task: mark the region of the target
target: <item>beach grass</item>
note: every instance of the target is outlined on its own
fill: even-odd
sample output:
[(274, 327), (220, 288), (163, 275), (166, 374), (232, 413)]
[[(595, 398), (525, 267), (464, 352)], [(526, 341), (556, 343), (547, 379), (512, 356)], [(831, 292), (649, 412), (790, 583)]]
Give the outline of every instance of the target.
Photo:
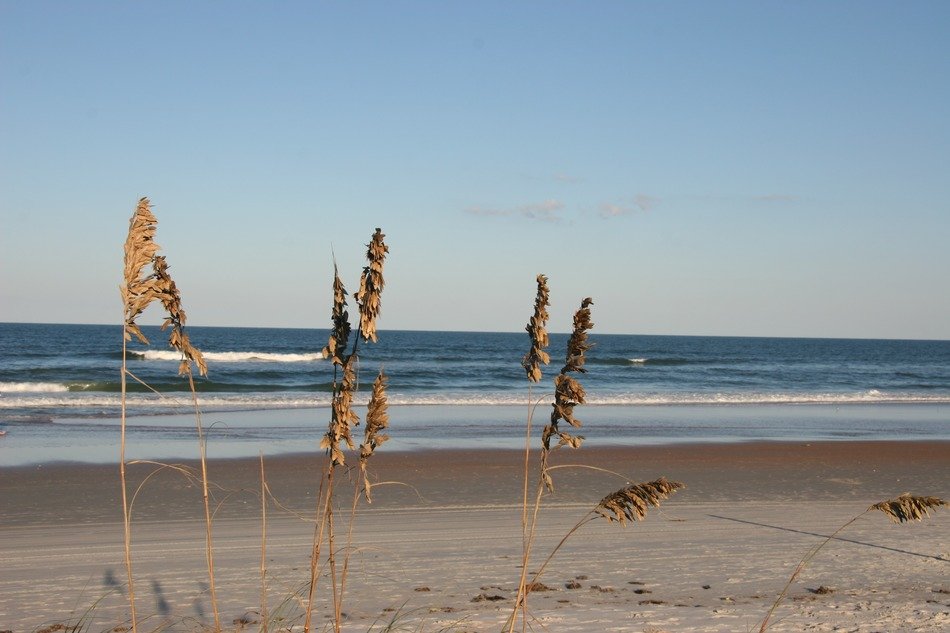
[(132, 564), (131, 504), (128, 499), (126, 469), (126, 421), (127, 377), (139, 380), (128, 370), (126, 346), (133, 336), (143, 343), (149, 343), (135, 321), (153, 302), (161, 303), (165, 311), (165, 319), (161, 327), (163, 331), (170, 328), (169, 345), (181, 354), (178, 374), (187, 376), (193, 403), (201, 468), (201, 480), (205, 518), (206, 558), (213, 615), (216, 629), (220, 629), (220, 624), (215, 585), (213, 535), (206, 452), (206, 445), (192, 367), (196, 365), (201, 375), (207, 375), (207, 366), (202, 354), (191, 342), (185, 330), (186, 316), (178, 288), (168, 271), (167, 263), (154, 240), (158, 222), (151, 210), (149, 200), (143, 196), (139, 201), (130, 221), (124, 252), (124, 282), (120, 289), (124, 306), (121, 387), (120, 483), (122, 490), (125, 556), (132, 632), (137, 633), (138, 625), (135, 608), (134, 578)]

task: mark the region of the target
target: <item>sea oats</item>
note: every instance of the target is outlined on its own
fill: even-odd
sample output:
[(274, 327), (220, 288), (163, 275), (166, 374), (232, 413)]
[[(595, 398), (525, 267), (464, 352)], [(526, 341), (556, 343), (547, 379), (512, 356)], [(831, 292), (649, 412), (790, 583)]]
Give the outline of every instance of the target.
[(549, 365), (550, 355), (544, 351), (549, 346), (549, 338), (546, 327), (549, 316), (547, 309), (549, 305), (549, 292), (547, 284), (547, 278), (540, 274), (536, 277), (537, 289), (534, 312), (525, 329), (530, 337), (532, 345), (530, 350), (523, 359), (522, 365), (526, 371), (529, 381), (537, 383), (541, 380), (542, 376), (541, 364)]
[(575, 405), (585, 403), (586, 393), (581, 384), (567, 372), (587, 372), (584, 368), (586, 352), (592, 347), (587, 338), (587, 331), (593, 327), (590, 317), (590, 307), (593, 303), (592, 299), (585, 298), (574, 316), (572, 333), (568, 341), (565, 364), (555, 379), (555, 399), (549, 425), (545, 427), (542, 437), (543, 450), (542, 459), (546, 459), (546, 453), (551, 450), (551, 438), (559, 437), (558, 446), (580, 447), (584, 436), (576, 436), (559, 428), (559, 421), (564, 420), (574, 427), (579, 427), (583, 424), (573, 416)]
[(896, 498), (880, 502), (872, 505), (869, 510), (878, 510), (884, 513), (894, 522), (901, 523), (913, 520), (919, 521), (928, 516), (933, 511), (941, 507), (950, 506), (948, 502), (937, 497), (927, 496), (917, 496), (905, 493)]
[[(158, 221), (151, 211), (149, 199), (142, 197), (132, 217), (125, 245), (124, 278), (121, 294), (125, 308), (123, 335), (123, 354), (121, 384), (120, 477), (122, 493), (126, 565), (127, 569), (132, 630), (137, 631), (131, 555), (131, 504), (127, 496), (126, 456), (127, 366), (126, 361), (127, 343), (135, 336), (141, 343), (149, 344), (147, 339), (134, 321), (154, 300), (160, 301), (167, 315), (161, 327), (163, 331), (170, 327), (169, 343), (183, 355), (178, 374), (187, 374), (195, 411), (201, 467), (201, 478), (206, 524), (206, 557), (208, 565), (210, 601), (216, 630), (220, 630), (214, 573), (211, 520), (206, 459), (206, 445), (202, 429), (200, 412), (191, 363), (196, 363), (201, 375), (207, 375), (207, 367), (202, 354), (191, 342), (184, 329), (186, 317), (178, 287), (168, 272), (168, 266), (164, 257), (157, 255), (159, 248), (154, 239)], [(145, 267), (151, 263), (151, 274), (144, 275)]]
[(134, 321), (156, 298), (154, 277), (150, 274), (143, 277), (145, 267), (151, 265), (160, 247), (153, 241), (157, 227), (157, 219), (151, 212), (149, 199), (144, 197), (139, 200), (136, 210), (130, 219), (129, 229), (124, 249), (124, 283), (120, 288), (122, 300), (125, 307), (125, 340), (130, 341), (133, 335), (144, 344), (149, 342)]
[(184, 329), (186, 321), (186, 315), (182, 306), (180, 293), (174, 281), (168, 273), (168, 267), (164, 256), (155, 256), (153, 263), (153, 267), (158, 297), (161, 301), (168, 315), (161, 326), (163, 331), (171, 327), (169, 338), (170, 345), (179, 351), (183, 357), (179, 367), (179, 373), (184, 374), (189, 371), (191, 361), (196, 364), (201, 375), (207, 375), (207, 365), (200, 350), (192, 345), (188, 336)]
[(661, 478), (654, 481), (631, 485), (623, 488), (608, 495), (601, 500), (594, 511), (611, 522), (618, 521), (622, 526), (628, 521), (636, 521), (644, 518), (649, 507), (658, 507), (660, 501), (666, 499), (678, 490), (684, 488), (686, 484)]
[[(134, 321), (155, 299), (161, 302), (167, 315), (161, 330), (172, 327), (169, 343), (182, 354), (183, 358), (178, 373), (185, 373), (194, 361), (202, 375), (207, 375), (207, 367), (200, 350), (193, 346), (184, 330), (186, 316), (181, 304), (181, 296), (175, 283), (168, 272), (168, 266), (164, 257), (157, 255), (159, 247), (154, 240), (158, 219), (151, 213), (149, 199), (142, 197), (130, 221), (130, 227), (125, 246), (124, 271), (124, 285), (120, 288), (125, 310), (125, 338), (127, 342), (134, 336), (141, 342), (148, 344), (147, 339)], [(152, 272), (144, 276), (145, 267), (151, 264)]]
[[(322, 512), (319, 508), (311, 558), (311, 569), (303, 626), (305, 633), (310, 632), (314, 602), (314, 593), (318, 580), (318, 562), (325, 529), (328, 552), (329, 577), (333, 588), (333, 631), (340, 632), (343, 617), (342, 604), (351, 549), (346, 546), (341, 577), (337, 577), (335, 538), (333, 517), (334, 477), (335, 468), (346, 463), (341, 443), (353, 450), (352, 428), (359, 424), (359, 418), (353, 410), (353, 401), (358, 385), (357, 373), (359, 342), (377, 342), (376, 322), (380, 309), (380, 297), (384, 286), (383, 267), (388, 250), (381, 229), (376, 228), (367, 249), (368, 265), (363, 269), (359, 291), (354, 294), (360, 314), (359, 332), (348, 351), (351, 327), (347, 310), (346, 291), (334, 263), (333, 306), (331, 316), (333, 325), (327, 345), (323, 350), (323, 357), (331, 359), (334, 366), (330, 424), (319, 446), (329, 453), (329, 463), (325, 475), (326, 490), (322, 497)], [(371, 488), (365, 462), (388, 437), (379, 433), (389, 424), (386, 409), (385, 376), (381, 371), (374, 384), (373, 394), (370, 401), (364, 441), (359, 450), (360, 468), (366, 500), (370, 501)], [(355, 491), (348, 540), (352, 535), (352, 524), (360, 495), (358, 487)]]
[(593, 328), (590, 307), (594, 303), (590, 297), (583, 299), (580, 309), (574, 314), (572, 333), (567, 345), (566, 362), (560, 373), (571, 371), (584, 373), (587, 371), (583, 367), (585, 363), (586, 353), (592, 346), (588, 341), (587, 332)]
[(356, 391), (357, 381), (354, 366), (356, 359), (352, 355), (347, 357), (340, 367), (342, 376), (339, 382), (334, 380), (333, 389), (334, 393), (331, 408), (331, 419), (328, 430), (320, 444), (320, 448), (330, 451), (331, 461), (333, 466), (345, 464), (345, 457), (340, 445), (341, 440), (352, 450), (354, 446), (351, 434), (351, 428), (359, 423), (359, 418), (352, 407), (354, 395)]
[(336, 365), (340, 366), (344, 364), (344, 359), (351, 329), (347, 310), (346, 291), (342, 281), (339, 276), (336, 265), (334, 265), (333, 306), (331, 315), (332, 327), (331, 332), (327, 346), (322, 351), (324, 357), (329, 358)]
[(364, 492), (367, 502), (371, 502), (371, 484), (368, 479), (367, 462), (374, 453), (376, 448), (388, 440), (389, 436), (382, 433), (388, 426), (389, 419), (388, 414), (388, 403), (386, 389), (388, 378), (381, 369), (374, 382), (372, 394), (369, 400), (364, 433), (364, 440), (359, 449), (360, 454), (359, 461), (364, 484)]
[[(332, 466), (341, 465), (346, 461), (339, 443), (344, 442), (350, 449), (354, 448), (351, 432), (352, 427), (359, 424), (359, 418), (352, 408), (353, 400), (358, 384), (355, 368), (358, 361), (357, 349), (360, 338), (355, 339), (352, 350), (347, 352), (351, 329), (346, 299), (347, 294), (336, 266), (334, 266), (334, 298), (331, 316), (333, 325), (327, 346), (323, 350), (323, 355), (328, 358), (338, 367), (342, 374), (339, 380), (334, 379), (330, 422), (328, 431), (319, 445), (330, 452)], [(369, 265), (364, 268), (359, 291), (354, 296), (358, 304), (360, 315), (360, 333), (367, 342), (377, 342), (376, 326), (380, 305), (380, 297), (384, 284), (383, 267), (388, 248), (384, 242), (384, 235), (378, 227), (368, 244), (367, 257)]]
[(759, 628), (759, 633), (765, 633), (769, 625), (770, 620), (779, 605), (784, 599), (793, 583), (799, 576), (814, 557), (829, 543), (838, 538), (839, 534), (866, 514), (875, 511), (881, 511), (896, 523), (921, 520), (940, 507), (950, 506), (948, 502), (937, 497), (929, 496), (917, 496), (905, 493), (895, 498), (883, 501), (872, 505), (859, 515), (853, 517), (841, 526), (819, 544), (811, 548), (798, 564), (762, 621)]
[(377, 342), (376, 323), (380, 309), (380, 296), (384, 286), (383, 269), (385, 258), (389, 250), (384, 241), (385, 235), (377, 228), (369, 243), (366, 257), (369, 263), (363, 270), (360, 283), (360, 289), (354, 296), (359, 306), (360, 318), (360, 331), (364, 341)]
[(120, 292), (124, 308), (123, 329), (123, 353), (121, 373), (120, 479), (123, 517), (124, 543), (124, 560), (126, 568), (131, 630), (136, 633), (138, 629), (131, 548), (131, 519), (126, 472), (126, 441), (127, 365), (127, 344), (134, 337), (144, 344), (148, 344), (148, 340), (134, 321), (156, 297), (154, 275), (144, 275), (145, 267), (152, 264), (159, 248), (154, 239), (158, 221), (151, 211), (148, 198), (141, 197), (129, 223), (129, 228), (124, 248), (124, 277)]

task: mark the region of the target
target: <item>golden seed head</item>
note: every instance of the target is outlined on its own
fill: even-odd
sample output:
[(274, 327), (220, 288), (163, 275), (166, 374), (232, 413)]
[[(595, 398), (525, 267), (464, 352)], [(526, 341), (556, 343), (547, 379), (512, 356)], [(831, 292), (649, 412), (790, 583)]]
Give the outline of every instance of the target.
[(591, 321), (591, 312), (589, 306), (593, 305), (592, 299), (588, 297), (583, 300), (580, 307), (574, 315), (572, 333), (568, 341), (565, 365), (561, 372), (574, 371), (583, 373), (587, 371), (583, 368), (586, 353), (592, 346), (587, 339), (587, 333), (594, 325)]
[(124, 249), (124, 284), (119, 288), (125, 309), (125, 340), (130, 340), (133, 335), (141, 342), (147, 344), (147, 339), (134, 321), (155, 298), (152, 275), (143, 276), (144, 268), (152, 263), (160, 247), (154, 241), (157, 224), (157, 218), (152, 214), (148, 198), (143, 197), (139, 201), (136, 209), (130, 219), (129, 229)]
[(320, 447), (330, 452), (332, 466), (341, 465), (345, 463), (345, 457), (340, 445), (341, 441), (345, 443), (348, 448), (353, 449), (354, 445), (351, 434), (351, 429), (359, 423), (359, 418), (352, 407), (357, 385), (356, 373), (354, 369), (355, 357), (347, 356), (341, 365), (342, 375), (340, 382), (334, 381), (333, 390), (334, 395), (331, 406), (331, 419), (328, 430), (321, 442)]
[(332, 328), (327, 346), (322, 351), (324, 357), (331, 359), (334, 364), (342, 366), (351, 329), (347, 310), (346, 291), (342, 281), (339, 276), (336, 266), (334, 266), (334, 279), (333, 288), (334, 298), (331, 316)]
[(948, 502), (938, 497), (926, 496), (917, 496), (905, 493), (896, 498), (883, 501), (871, 506), (868, 510), (878, 510), (884, 513), (894, 522), (901, 523), (913, 520), (919, 521), (928, 516), (931, 512), (941, 507), (950, 506)]
[(371, 485), (367, 471), (367, 461), (374, 453), (377, 448), (390, 438), (382, 433), (388, 426), (389, 421), (386, 388), (388, 378), (381, 369), (374, 382), (372, 394), (369, 401), (364, 434), (364, 442), (359, 446), (360, 460), (360, 467), (364, 484), (364, 492), (367, 502), (371, 503)]
[(549, 339), (546, 327), (549, 316), (547, 309), (549, 305), (549, 292), (547, 284), (547, 278), (540, 274), (536, 277), (537, 289), (534, 312), (525, 328), (531, 340), (531, 350), (523, 357), (522, 365), (526, 371), (528, 380), (535, 383), (539, 382), (542, 376), (541, 364), (549, 365), (550, 357), (544, 350), (549, 346)]
[(648, 507), (658, 507), (660, 501), (666, 499), (678, 490), (684, 488), (686, 484), (661, 478), (654, 481), (631, 485), (609, 494), (600, 501), (593, 511), (611, 522), (618, 521), (622, 526), (628, 521), (634, 521), (641, 520), (645, 517)]
[(386, 256), (389, 251), (388, 247), (384, 242), (385, 235), (377, 228), (369, 243), (366, 257), (369, 263), (363, 270), (360, 283), (360, 290), (354, 294), (359, 307), (360, 317), (360, 332), (364, 341), (377, 342), (376, 323), (380, 310), (380, 297), (385, 284), (383, 276), (383, 269)]
[[(181, 303), (180, 293), (174, 281), (168, 272), (168, 266), (164, 256), (157, 255), (159, 248), (153, 239), (157, 228), (157, 219), (151, 212), (149, 199), (142, 197), (130, 221), (129, 233), (125, 245), (125, 260), (124, 285), (121, 290), (125, 308), (125, 338), (130, 341), (133, 335), (147, 345), (148, 341), (134, 321), (151, 302), (157, 300), (161, 302), (167, 315), (161, 330), (171, 327), (169, 343), (183, 355), (178, 373), (188, 373), (193, 361), (198, 367), (201, 375), (207, 375), (207, 365), (199, 349), (192, 345), (184, 329), (186, 315)], [(151, 264), (152, 273), (143, 277), (144, 267)]]
[(568, 372), (584, 372), (585, 354), (592, 346), (587, 340), (587, 331), (594, 326), (590, 319), (590, 306), (594, 302), (589, 298), (585, 298), (574, 316), (574, 327), (567, 346), (566, 363), (554, 380), (555, 386), (555, 400), (552, 404), (552, 412), (550, 418), (550, 424), (546, 426), (542, 435), (542, 480), (549, 489), (553, 491), (553, 482), (546, 471), (547, 455), (552, 450), (551, 441), (554, 437), (558, 437), (558, 444), (552, 448), (567, 446), (574, 449), (580, 448), (585, 437), (560, 430), (559, 423), (562, 419), (574, 427), (581, 427), (582, 423), (573, 414), (576, 405), (585, 403), (586, 393), (580, 382), (568, 375)]

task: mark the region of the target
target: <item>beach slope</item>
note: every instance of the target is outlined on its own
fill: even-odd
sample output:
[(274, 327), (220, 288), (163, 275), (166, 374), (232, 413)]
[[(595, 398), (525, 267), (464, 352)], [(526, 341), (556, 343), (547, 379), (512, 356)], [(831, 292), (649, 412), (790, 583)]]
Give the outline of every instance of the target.
[[(554, 631), (745, 631), (755, 629), (805, 553), (872, 503), (907, 492), (948, 497), (950, 485), (950, 442), (861, 442), (713, 444), (593, 449), (557, 453), (557, 463), (595, 466), (623, 476), (585, 468), (556, 470), (557, 493), (545, 497), (533, 570), (570, 527), (604, 496), (628, 482), (667, 477), (688, 485), (643, 521), (626, 527), (600, 520), (587, 525), (564, 546), (540, 579), (549, 590), (532, 592), (528, 605), (535, 626)], [(412, 631), (498, 631), (512, 608), (520, 570), (521, 451), (383, 452), (374, 457), (374, 477), (394, 484), (377, 486), (372, 506), (362, 505), (356, 518), (345, 606), (347, 631), (367, 631), (394, 619)], [(3, 536), (0, 540), (0, 629), (21, 632), (84, 619), (90, 632), (127, 625), (117, 467), (59, 464), (4, 469), (0, 482)], [(792, 586), (772, 620), (773, 631), (943, 631), (950, 623), (950, 512), (940, 511), (923, 522), (898, 526), (876, 511), (863, 516), (819, 553)], [(148, 616), (146, 631), (168, 626), (182, 631), (210, 621), (199, 488), (167, 468), (152, 475), (135, 502), (134, 552), (139, 613)], [(258, 628), (261, 615), (261, 516), (259, 466), (257, 460), (216, 460), (209, 469), (220, 505), (215, 524), (217, 581), (222, 617), (228, 628)], [(308, 455), (266, 459), (268, 484), (281, 505), (269, 504), (266, 561), (266, 606), (270, 628), (300, 624), (300, 593), (308, 575), (313, 511), (321, 459)], [(157, 471), (154, 464), (129, 467), (136, 482)], [(325, 591), (320, 591), (319, 624), (322, 628), (330, 613)]]

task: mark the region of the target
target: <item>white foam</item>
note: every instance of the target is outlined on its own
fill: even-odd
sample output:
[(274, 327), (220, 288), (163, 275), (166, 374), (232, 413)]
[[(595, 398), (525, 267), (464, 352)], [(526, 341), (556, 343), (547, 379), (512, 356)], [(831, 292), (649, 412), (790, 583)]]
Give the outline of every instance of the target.
[(49, 393), (68, 392), (70, 388), (66, 385), (57, 383), (39, 383), (17, 382), (0, 382), (0, 394), (17, 393)]
[[(324, 360), (323, 353), (290, 353), (250, 352), (232, 352), (202, 352), (205, 359), (210, 362), (219, 362), (223, 363), (234, 362), (263, 362), (286, 363), (314, 362)], [(140, 355), (146, 360), (173, 361), (181, 361), (181, 353), (174, 351), (147, 350)]]
[[(950, 404), (950, 396), (931, 394), (898, 394), (870, 390), (856, 393), (716, 393), (710, 394), (632, 393), (606, 394), (588, 393), (587, 404), (593, 406), (719, 405), (817, 404), (832, 405), (861, 404)], [(50, 384), (43, 387), (42, 383), (22, 383), (26, 387), (17, 392), (10, 390), (0, 398), (0, 409), (35, 408), (54, 408), (73, 409), (92, 408), (102, 410), (119, 409), (121, 395), (116, 393), (81, 391), (69, 392), (65, 386)], [(233, 393), (199, 394), (199, 405), (206, 410), (247, 410), (322, 407), (330, 404), (330, 393), (299, 392)], [(513, 391), (484, 393), (389, 393), (389, 405), (444, 406), (522, 406), (526, 404), (526, 394)], [(190, 396), (180, 391), (162, 395), (134, 393), (128, 395), (130, 406), (157, 412), (192, 407)], [(362, 390), (355, 398), (354, 404), (365, 407), (370, 393)], [(544, 406), (551, 400), (548, 396), (536, 396)], [(0, 393), (5, 385), (15, 385), (20, 383), (0, 383)]]

